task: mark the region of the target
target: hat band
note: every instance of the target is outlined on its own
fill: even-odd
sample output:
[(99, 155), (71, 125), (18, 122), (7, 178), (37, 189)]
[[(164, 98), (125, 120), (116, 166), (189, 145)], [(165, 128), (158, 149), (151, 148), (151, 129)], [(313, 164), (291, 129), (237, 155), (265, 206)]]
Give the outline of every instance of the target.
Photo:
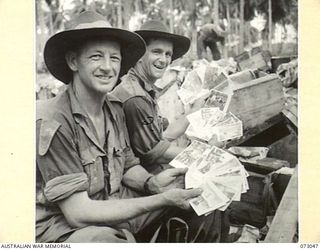
[(81, 29), (98, 28), (109, 28), (113, 27), (108, 22), (104, 21), (95, 21), (97, 22), (87, 23), (82, 23), (76, 26), (74, 29)]

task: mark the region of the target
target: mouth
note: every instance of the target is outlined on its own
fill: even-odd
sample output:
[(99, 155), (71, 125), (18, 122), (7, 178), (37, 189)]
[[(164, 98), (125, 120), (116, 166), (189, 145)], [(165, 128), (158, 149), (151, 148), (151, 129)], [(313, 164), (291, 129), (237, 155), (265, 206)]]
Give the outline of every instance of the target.
[(105, 75), (96, 75), (96, 77), (103, 81), (108, 81), (113, 78), (113, 76)]
[(165, 70), (166, 69), (166, 65), (159, 65), (153, 64), (154, 67), (159, 70)]

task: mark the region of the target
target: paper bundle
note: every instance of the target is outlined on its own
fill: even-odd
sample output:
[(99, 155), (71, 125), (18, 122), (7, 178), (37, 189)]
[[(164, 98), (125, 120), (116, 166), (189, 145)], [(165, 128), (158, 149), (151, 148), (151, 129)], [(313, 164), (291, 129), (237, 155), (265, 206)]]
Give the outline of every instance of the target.
[(187, 74), (183, 83), (177, 93), (184, 105), (191, 104), (200, 98), (207, 97), (209, 96), (211, 92), (210, 90), (217, 86), (228, 79), (227, 76), (220, 67), (216, 66), (212, 66), (205, 60), (200, 60), (194, 65), (194, 69)]
[(205, 144), (198, 141), (193, 141), (189, 146), (174, 159), (170, 163), (170, 165), (177, 168), (186, 167), (188, 168), (185, 179), (186, 188), (195, 188), (200, 187), (203, 189), (203, 193), (198, 197), (190, 200), (190, 204), (198, 215), (207, 214), (217, 209), (223, 211), (228, 207), (233, 200), (240, 201), (241, 193), (245, 193), (249, 188), (247, 180), (248, 174), (242, 165), (236, 157), (225, 151), (216, 147)]
[(186, 74), (186, 70), (184, 67), (178, 66), (168, 66), (168, 67), (162, 77), (155, 82), (155, 86), (160, 89), (162, 90), (164, 89), (172, 83), (177, 82), (182, 82), (183, 79), (185, 74)]
[(187, 118), (190, 124), (186, 131), (186, 135), (190, 137), (195, 137), (202, 140), (207, 141), (211, 140), (215, 135), (220, 143), (221, 142), (231, 139), (240, 138), (243, 134), (243, 130), (242, 121), (240, 120), (230, 112), (226, 113), (222, 111), (217, 107), (213, 108), (203, 108), (187, 116)]
[(217, 107), (222, 111), (227, 112), (231, 100), (232, 94), (233, 93), (226, 93), (218, 91), (219, 90), (212, 89), (210, 92), (209, 98), (207, 100), (205, 104), (206, 107)]

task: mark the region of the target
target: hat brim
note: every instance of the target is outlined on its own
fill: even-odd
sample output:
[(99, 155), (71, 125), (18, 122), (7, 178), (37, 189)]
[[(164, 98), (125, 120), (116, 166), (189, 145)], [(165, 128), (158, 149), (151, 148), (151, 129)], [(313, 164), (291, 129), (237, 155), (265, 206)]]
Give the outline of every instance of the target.
[(178, 35), (159, 31), (143, 30), (138, 30), (134, 32), (138, 34), (144, 39), (157, 38), (159, 38), (166, 39), (171, 41), (173, 44), (173, 50), (172, 61), (181, 57), (182, 56), (189, 50), (190, 46), (190, 39), (186, 37)]
[(144, 40), (137, 34), (125, 30), (114, 28), (92, 28), (88, 29), (69, 30), (58, 33), (50, 38), (45, 45), (44, 54), (44, 59), (47, 67), (51, 74), (59, 80), (67, 84), (71, 81), (73, 76), (71, 71), (66, 62), (65, 57), (66, 52), (73, 49), (80, 42), (91, 38), (102, 39), (108, 39), (106, 38), (114, 39), (120, 43), (122, 59), (121, 64), (121, 69), (119, 74), (119, 78), (126, 73), (129, 69), (135, 65), (138, 60), (142, 57), (146, 50)]

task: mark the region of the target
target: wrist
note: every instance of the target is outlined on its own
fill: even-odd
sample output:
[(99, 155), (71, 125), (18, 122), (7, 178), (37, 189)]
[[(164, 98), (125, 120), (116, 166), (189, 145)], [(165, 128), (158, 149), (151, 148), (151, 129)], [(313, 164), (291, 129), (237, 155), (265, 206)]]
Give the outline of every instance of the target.
[(145, 181), (144, 183), (144, 187), (143, 185), (145, 193), (151, 194), (155, 194), (158, 192), (155, 192), (153, 187), (154, 175), (150, 175)]
[(170, 190), (168, 190), (159, 194), (161, 197), (162, 202), (167, 206), (175, 206), (175, 204), (171, 198), (170, 200)]

